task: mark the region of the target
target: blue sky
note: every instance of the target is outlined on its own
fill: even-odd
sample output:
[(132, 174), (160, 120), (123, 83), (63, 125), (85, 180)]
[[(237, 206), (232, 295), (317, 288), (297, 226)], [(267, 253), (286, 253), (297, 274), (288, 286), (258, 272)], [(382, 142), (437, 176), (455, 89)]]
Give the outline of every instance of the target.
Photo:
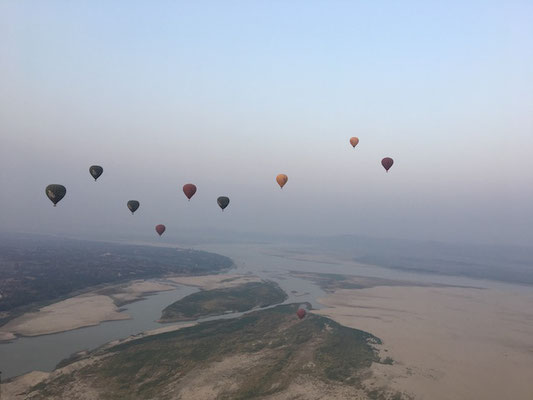
[[(322, 234), (350, 233), (440, 240), (526, 244), (533, 219), (533, 178), (529, 158), (533, 142), (533, 3), (524, 1), (410, 2), (302, 1), (45, 1), (0, 1), (0, 177), (2, 184), (0, 226), (7, 231), (22, 226), (32, 231), (120, 233), (145, 229), (151, 239), (156, 222), (184, 231), (190, 228)], [(52, 209), (42, 194), (47, 183), (64, 183), (69, 193), (58, 209)], [(122, 214), (129, 198), (139, 198), (142, 212), (135, 221)], [(89, 186), (88, 165), (103, 164), (105, 172), (98, 184)], [(185, 202), (180, 187), (191, 180), (200, 187), (192, 203)], [(219, 194), (233, 199), (222, 217), (214, 202)], [(274, 176), (283, 171), (290, 179), (283, 193), (275, 186)], [(385, 174), (378, 162), (386, 155), (397, 161), (389, 174)], [(362, 140), (356, 150), (349, 148), (348, 137), (356, 135)]]

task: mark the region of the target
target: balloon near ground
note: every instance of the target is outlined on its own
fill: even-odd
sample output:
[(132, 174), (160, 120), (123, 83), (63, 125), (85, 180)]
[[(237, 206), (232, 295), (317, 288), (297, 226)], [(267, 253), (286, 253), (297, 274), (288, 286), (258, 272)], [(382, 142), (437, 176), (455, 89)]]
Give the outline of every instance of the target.
[(282, 188), (283, 188), (286, 183), (287, 183), (288, 179), (287, 175), (283, 174), (279, 174), (278, 176), (277, 174), (276, 180), (281, 189)]
[(156, 225), (155, 229), (156, 231), (161, 237), (163, 233), (164, 233), (166, 229), (165, 225), (161, 224), (157, 224), (159, 225)]
[(188, 183), (183, 186), (183, 191), (186, 196), (189, 200), (193, 197), (197, 190), (196, 186), (194, 184)]
[(382, 159), (381, 163), (382, 165), (385, 169), (388, 173), (388, 171), (392, 166), (394, 162), (392, 158), (388, 157), (386, 157)]
[(351, 137), (350, 140), (350, 144), (351, 144), (353, 148), (355, 148), (359, 142), (359, 139), (356, 137)]
[(135, 211), (139, 208), (140, 204), (138, 201), (134, 200), (130, 200), (127, 202), (127, 206), (130, 211), (131, 211), (132, 215), (133, 215)]
[(51, 200), (55, 207), (58, 202), (64, 197), (66, 193), (66, 189), (63, 185), (57, 184), (51, 184), (46, 187), (45, 192), (45, 193), (50, 200)]
[(101, 176), (103, 172), (103, 168), (100, 166), (96, 165), (92, 165), (89, 169), (89, 171), (91, 175), (95, 180), (95, 181)]
[(302, 308), (299, 308), (296, 313), (296, 314), (300, 320), (304, 318), (306, 315), (306, 310)]
[(222, 211), (229, 205), (230, 201), (231, 200), (227, 197), (225, 196), (221, 196), (217, 198), (217, 203), (222, 210)]

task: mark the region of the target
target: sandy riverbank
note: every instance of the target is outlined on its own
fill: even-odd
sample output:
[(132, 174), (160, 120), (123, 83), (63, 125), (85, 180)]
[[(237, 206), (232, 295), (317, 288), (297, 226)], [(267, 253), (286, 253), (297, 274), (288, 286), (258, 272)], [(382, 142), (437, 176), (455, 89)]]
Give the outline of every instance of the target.
[(129, 315), (119, 312), (113, 301), (110, 297), (101, 295), (89, 295), (91, 294), (74, 297), (42, 308), (37, 312), (27, 313), (9, 322), (1, 328), (2, 332), (7, 332), (13, 334), (27, 336), (34, 336), (59, 332), (89, 326), (96, 325), (104, 321), (128, 319)]
[(96, 325), (105, 321), (130, 319), (129, 315), (121, 311), (117, 305), (138, 300), (150, 293), (172, 290), (175, 286), (156, 281), (134, 281), (124, 285), (112, 286), (57, 302), (33, 312), (27, 313), (10, 321), (0, 328), (0, 340), (12, 340), (19, 336), (33, 336), (56, 333)]
[(357, 290), (343, 289), (318, 300), (328, 308), (312, 311), (327, 316), (344, 325), (369, 332), (382, 339), (381, 353), (382, 359), (390, 355), (396, 362), (392, 366), (375, 364), (373, 368), (377, 385), (388, 385), (399, 391), (412, 394), (415, 399), (439, 400), (472, 399), (499, 400), (503, 399), (526, 400), (533, 399), (533, 383), (531, 379), (533, 367), (533, 291), (459, 288), (382, 286)]
[(128, 285), (116, 287), (112, 287), (113, 293), (109, 296), (117, 303), (126, 303), (136, 301), (151, 293), (166, 291), (175, 289), (174, 285), (157, 281), (149, 280), (150, 281), (142, 280), (137, 280)]
[(154, 335), (176, 331), (184, 328), (193, 326), (197, 324), (196, 322), (190, 322), (186, 323), (180, 323), (172, 325), (163, 326), (163, 327), (139, 333), (140, 334), (133, 335), (126, 338), (115, 340), (105, 345), (106, 348), (116, 346), (116, 345), (126, 343), (135, 340)]
[(172, 282), (188, 286), (194, 286), (199, 287), (205, 290), (233, 287), (252, 282), (261, 282), (260, 278), (254, 275), (224, 274), (219, 275), (208, 275), (202, 276), (182, 277), (168, 278)]
[(219, 275), (213, 275), (186, 277), (172, 277), (162, 280), (138, 280), (121, 285), (111, 286), (61, 301), (42, 308), (35, 312), (30, 312), (12, 320), (0, 328), (0, 341), (14, 340), (18, 336), (34, 336), (61, 332), (100, 324), (105, 321), (122, 320), (130, 318), (128, 314), (120, 311), (120, 305), (139, 300), (151, 293), (176, 289), (178, 284), (199, 287), (206, 290), (210, 289), (237, 286), (244, 283), (261, 281), (258, 277), (251, 275), (223, 274)]

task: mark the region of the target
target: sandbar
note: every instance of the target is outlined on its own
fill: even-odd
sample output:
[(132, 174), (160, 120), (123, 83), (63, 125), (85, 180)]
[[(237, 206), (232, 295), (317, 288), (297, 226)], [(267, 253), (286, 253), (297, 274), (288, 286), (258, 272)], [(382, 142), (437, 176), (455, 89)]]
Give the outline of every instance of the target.
[(100, 322), (130, 319), (129, 315), (119, 310), (119, 305), (139, 300), (151, 293), (176, 289), (175, 285), (149, 280), (137, 280), (125, 284), (113, 285), (84, 294), (66, 299), (41, 308), (35, 312), (29, 312), (8, 322), (0, 328), (0, 341), (14, 340), (18, 336), (33, 336), (56, 333), (100, 324)]
[(89, 295), (78, 296), (64, 300), (42, 308), (39, 311), (27, 313), (10, 321), (2, 327), (0, 332), (26, 336), (32, 336), (55, 333), (99, 324), (104, 321), (130, 319), (128, 315), (120, 312), (110, 297), (102, 295)]

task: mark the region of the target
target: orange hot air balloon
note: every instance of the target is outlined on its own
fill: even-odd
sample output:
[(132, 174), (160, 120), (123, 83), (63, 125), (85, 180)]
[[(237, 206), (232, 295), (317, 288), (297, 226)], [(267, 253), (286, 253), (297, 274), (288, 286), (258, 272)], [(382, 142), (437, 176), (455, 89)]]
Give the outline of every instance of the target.
[(279, 174), (278, 176), (277, 174), (276, 180), (280, 187), (281, 188), (283, 188), (286, 183), (287, 183), (288, 179), (287, 175), (283, 174)]
[(392, 166), (394, 162), (392, 158), (388, 157), (386, 157), (382, 159), (381, 163), (382, 165), (385, 169), (388, 173), (388, 171)]
[(189, 200), (193, 197), (197, 190), (196, 186), (194, 184), (188, 183), (190, 184), (185, 184), (183, 187), (183, 191), (186, 196)]
[(351, 137), (350, 140), (350, 144), (351, 144), (353, 148), (355, 148), (359, 142), (359, 139), (356, 137)]
[(161, 237), (163, 233), (164, 233), (166, 229), (165, 225), (161, 224), (158, 224), (155, 228), (156, 231)]
[(301, 308), (299, 308), (296, 313), (298, 317), (300, 320), (304, 318), (306, 316), (306, 312), (305, 309)]

